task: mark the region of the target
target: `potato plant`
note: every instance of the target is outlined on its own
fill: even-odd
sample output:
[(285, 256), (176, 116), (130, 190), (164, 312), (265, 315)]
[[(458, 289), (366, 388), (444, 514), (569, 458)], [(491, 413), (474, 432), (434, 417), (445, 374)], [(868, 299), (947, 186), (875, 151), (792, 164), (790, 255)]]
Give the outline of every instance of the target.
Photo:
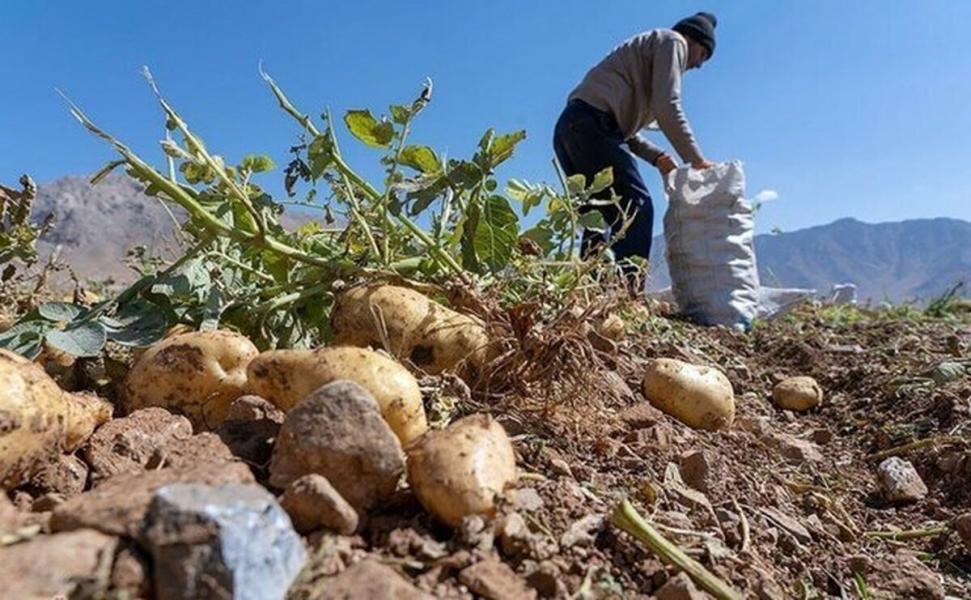
[[(608, 260), (606, 250), (592, 260), (581, 261), (576, 254), (579, 229), (605, 226), (597, 212), (580, 215), (578, 207), (613, 182), (609, 170), (590, 181), (560, 176), (561, 189), (513, 180), (503, 194), (494, 170), (511, 157), (526, 132), (484, 133), (470, 159), (445, 158), (430, 147), (412, 141), (414, 125), (433, 99), (430, 80), (410, 103), (392, 105), (383, 117), (364, 109), (348, 110), (339, 121), (326, 110), (317, 120), (296, 107), (269, 75), (262, 74), (278, 104), (298, 127), (298, 141), (291, 149), (292, 159), (282, 172), (287, 199), (275, 199), (255, 180), (276, 167), (270, 158), (252, 153), (233, 163), (213, 151), (163, 96), (146, 68), (145, 74), (165, 116), (165, 167), (152, 166), (117, 138), (102, 130), (68, 99), (72, 114), (91, 132), (110, 144), (120, 156), (92, 177), (95, 183), (113, 169), (121, 168), (144, 185), (147, 194), (182, 208), (188, 216), (182, 225), (183, 255), (174, 262), (146, 272), (130, 287), (93, 307), (64, 304), (43, 306), (25, 316), (0, 338), (0, 346), (33, 357), (49, 346), (74, 356), (97, 356), (108, 342), (139, 347), (154, 343), (175, 323), (207, 331), (219, 328), (239, 331), (263, 348), (316, 346), (331, 338), (329, 319), (336, 289), (353, 280), (408, 280), (435, 283), (457, 283), (480, 291), (496, 286), (510, 303), (538, 295), (553, 301), (598, 278)], [(375, 150), (385, 173), (379, 186), (368, 181), (343, 157), (339, 124), (357, 141)], [(325, 218), (288, 232), (280, 223), (285, 203), (319, 208)], [(530, 227), (524, 227), (524, 218), (538, 206), (546, 212)]]

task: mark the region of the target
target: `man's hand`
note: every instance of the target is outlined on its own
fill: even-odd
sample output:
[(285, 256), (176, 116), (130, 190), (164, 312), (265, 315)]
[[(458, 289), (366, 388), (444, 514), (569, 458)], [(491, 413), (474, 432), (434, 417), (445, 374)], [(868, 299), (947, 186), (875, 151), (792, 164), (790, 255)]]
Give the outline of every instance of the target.
[(698, 170), (703, 170), (708, 169), (714, 166), (714, 164), (703, 158), (699, 160), (692, 163), (692, 167)]
[(671, 156), (667, 154), (662, 154), (655, 160), (654, 166), (658, 169), (662, 176), (667, 176), (669, 173), (677, 168), (677, 164)]

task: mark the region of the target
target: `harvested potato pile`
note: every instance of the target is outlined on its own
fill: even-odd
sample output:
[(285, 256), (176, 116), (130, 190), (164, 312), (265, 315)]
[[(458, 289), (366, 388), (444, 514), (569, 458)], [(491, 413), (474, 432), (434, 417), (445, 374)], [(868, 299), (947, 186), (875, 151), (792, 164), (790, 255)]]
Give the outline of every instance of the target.
[(248, 386), (250, 392), (268, 400), (282, 410), (288, 411), (307, 396), (322, 386), (340, 379), (353, 381), (370, 392), (377, 402), (382, 415), (404, 446), (427, 431), (427, 421), (417, 381), (403, 366), (379, 353), (357, 347), (339, 346), (309, 350), (278, 350), (261, 353), (248, 366)]
[(695, 365), (677, 360), (663, 358), (650, 361), (643, 384), (644, 394), (654, 406), (689, 426), (697, 429), (714, 430), (727, 429), (733, 424), (735, 413), (735, 403), (732, 385), (723, 373), (714, 368)]
[(9, 489), (17, 486), (40, 468), (64, 452), (72, 451), (83, 443), (93, 432), (96, 427), (110, 419), (112, 411), (111, 404), (92, 395), (67, 393), (60, 389), (40, 366), (6, 350), (0, 350), (0, 488)]
[(244, 336), (228, 331), (200, 331), (173, 335), (150, 347), (139, 357), (126, 378), (121, 395), (123, 406), (129, 412), (154, 405), (187, 416), (197, 431), (214, 429), (223, 422), (230, 404), (245, 392), (246, 366), (259, 352), (252, 342)]
[(353, 288), (339, 296), (331, 316), (336, 343), (364, 347), (384, 348), (400, 359), (406, 359), (429, 374), (437, 374), (454, 368), (464, 361), (471, 367), (482, 367), (490, 358), (489, 339), (482, 324), (473, 318), (454, 311), (411, 289), (388, 285), (379, 285)]
[(495, 499), (516, 481), (517, 476), (514, 450), (504, 428), (488, 415), (472, 415), (457, 421), (444, 430), (428, 432), (408, 452), (408, 481), (422, 505), (442, 522), (454, 527), (459, 526), (464, 517), (471, 515), (493, 515), (496, 507)]

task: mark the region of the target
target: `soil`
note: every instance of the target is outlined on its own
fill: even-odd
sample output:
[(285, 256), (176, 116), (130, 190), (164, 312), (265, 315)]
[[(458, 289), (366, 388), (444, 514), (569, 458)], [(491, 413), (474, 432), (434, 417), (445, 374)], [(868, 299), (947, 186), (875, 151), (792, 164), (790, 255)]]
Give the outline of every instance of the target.
[[(455, 380), (422, 381), (433, 423), (481, 411), (495, 414), (514, 441), (520, 473), (518, 488), (505, 496), (495, 519), (470, 518), (456, 531), (434, 521), (405, 487), (362, 519), (363, 529), (350, 537), (320, 530), (305, 536), (313, 557), (292, 591), (295, 597), (312, 597), (324, 580), (367, 558), (392, 568), (397, 575), (388, 590), (410, 585), (439, 597), (650, 598), (679, 573), (611, 523), (611, 512), (625, 498), (664, 536), (746, 597), (971, 598), (971, 551), (951, 524), (971, 510), (971, 325), (967, 316), (933, 320), (909, 314), (838, 307), (806, 307), (787, 317), (757, 325), (751, 333), (698, 327), (673, 317), (624, 314), (635, 329), (619, 342), (598, 336), (579, 354), (589, 366), (565, 360), (573, 372), (519, 386), (455, 385)], [(720, 368), (733, 384), (738, 409), (734, 425), (724, 432), (695, 431), (651, 407), (640, 390), (645, 361), (662, 356)], [(891, 455), (911, 461), (930, 492), (910, 505), (886, 502), (877, 481), (877, 465)], [(777, 409), (771, 400), (773, 385), (790, 376), (813, 376), (825, 394), (819, 406), (800, 414)], [(266, 465), (250, 464), (258, 480), (266, 486)], [(19, 499), (32, 491), (21, 489), (10, 494), (17, 506), (29, 504)], [(945, 363), (964, 365), (963, 374)]]

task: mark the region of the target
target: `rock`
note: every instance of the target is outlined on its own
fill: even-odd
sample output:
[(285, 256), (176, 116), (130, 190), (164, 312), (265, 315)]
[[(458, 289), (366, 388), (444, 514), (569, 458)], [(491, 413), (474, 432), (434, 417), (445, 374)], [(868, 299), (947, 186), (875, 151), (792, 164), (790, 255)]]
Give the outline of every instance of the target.
[(32, 504), (31, 511), (36, 513), (49, 512), (53, 510), (57, 506), (63, 503), (65, 499), (62, 495), (55, 493), (47, 493), (35, 499)]
[(431, 600), (432, 597), (416, 588), (393, 569), (374, 560), (365, 560), (351, 566), (338, 576), (317, 582), (311, 587), (302, 587), (300, 598), (307, 600)]
[(597, 534), (603, 527), (605, 523), (605, 515), (593, 513), (573, 523), (561, 537), (560, 543), (561, 547), (565, 549), (577, 545), (587, 545), (592, 544), (595, 539)]
[(642, 402), (625, 409), (618, 414), (618, 417), (632, 429), (641, 429), (653, 426), (664, 420), (664, 413), (648, 402)]
[(954, 528), (963, 543), (968, 550), (971, 551), (971, 513), (966, 513), (956, 518), (954, 522)]
[(535, 488), (518, 488), (513, 493), (512, 504), (518, 510), (526, 512), (535, 512), (540, 510), (545, 504), (542, 498), (538, 493)]
[(373, 397), (362, 386), (344, 380), (331, 383), (317, 390), (298, 403), (287, 415), (274, 448), (270, 470), (270, 484), (283, 489), (300, 476), (315, 473), (323, 475), (348, 503), (361, 513), (393, 495), (405, 467), (400, 442), (383, 418)]
[(152, 498), (141, 539), (152, 557), (156, 598), (160, 600), (172, 599), (229, 597), (241, 600), (282, 599), (308, 557), (301, 540), (293, 530), (290, 521), (271, 494), (258, 485), (231, 485), (173, 484), (159, 489)]
[(823, 400), (823, 392), (816, 380), (807, 376), (791, 377), (780, 382), (774, 387), (772, 397), (777, 406), (783, 409), (800, 412), (808, 410), (818, 405)]
[(711, 479), (713, 475), (712, 462), (712, 458), (709, 452), (702, 450), (696, 450), (683, 454), (680, 458), (679, 463), (682, 476), (685, 483), (691, 487), (703, 493), (708, 493), (710, 488)]
[(771, 522), (790, 534), (801, 544), (807, 544), (812, 541), (812, 537), (810, 533), (800, 522), (784, 513), (773, 508), (762, 508), (760, 510)]
[(562, 582), (562, 577), (560, 569), (551, 561), (547, 561), (542, 562), (532, 571), (527, 575), (526, 580), (527, 584), (535, 590), (541, 598), (553, 598), (565, 595), (566, 591), (565, 585)]
[(253, 475), (245, 465), (240, 463), (205, 463), (191, 468), (181, 469), (163, 469), (138, 473), (116, 475), (96, 488), (66, 501), (54, 509), (50, 524), (52, 531), (66, 531), (84, 528), (89, 528), (113, 535), (136, 537), (153, 495), (156, 490), (164, 486), (176, 483), (197, 483), (213, 485), (254, 482)]
[(271, 459), (273, 448), (281, 426), (274, 414), (269, 418), (250, 420), (227, 420), (216, 430), (217, 434), (230, 450), (234, 456), (253, 465), (268, 465)]
[(870, 589), (870, 597), (876, 600), (887, 600), (909, 598), (928, 600), (943, 600), (945, 596), (940, 576), (924, 564), (913, 553), (901, 551), (892, 557), (875, 562), (873, 566), (873, 574), (866, 579)]
[(470, 515), (464, 517), (458, 529), (458, 538), (465, 546), (487, 552), (491, 551), (494, 545), (496, 530), (488, 524), (483, 516), (479, 515)]
[(516, 574), (507, 564), (494, 559), (488, 559), (465, 568), (459, 575), (459, 580), (474, 593), (488, 600), (506, 600), (531, 599), (536, 597), (536, 592), (528, 587), (523, 579)]
[(503, 517), (499, 524), (498, 538), (500, 547), (505, 555), (509, 557), (514, 558), (524, 555), (529, 551), (532, 539), (532, 534), (525, 520), (517, 513), (513, 512)]
[(0, 593), (4, 598), (19, 599), (63, 598), (74, 597), (79, 589), (98, 580), (103, 565), (110, 565), (118, 542), (116, 538), (88, 529), (83, 529), (75, 531), (35, 537), (27, 541), (0, 547)]
[(691, 579), (684, 573), (680, 573), (667, 581), (655, 594), (656, 600), (706, 600), (706, 595), (699, 590)]
[(44, 467), (30, 478), (29, 486), (35, 495), (46, 494), (55, 494), (63, 498), (76, 496), (84, 491), (87, 483), (89, 471), (88, 465), (75, 455), (62, 455), (54, 462)]
[(918, 501), (927, 495), (928, 489), (910, 462), (898, 457), (889, 457), (878, 465), (878, 478), (885, 497), (891, 502), (905, 503)]
[(164, 447), (157, 449), (145, 466), (150, 469), (169, 467), (177, 469), (186, 468), (206, 462), (213, 463), (233, 461), (235, 457), (230, 449), (220, 438), (216, 433), (204, 432), (185, 439), (176, 440)]
[(833, 433), (829, 429), (823, 428), (817, 428), (812, 431), (810, 435), (813, 442), (820, 445), (825, 445), (831, 442), (834, 437)]
[(259, 396), (253, 395), (245, 395), (238, 398), (231, 403), (227, 411), (226, 421), (248, 421), (269, 420), (281, 425), (285, 417), (285, 413), (279, 409), (267, 400)]
[(147, 463), (158, 450), (166, 447), (174, 441), (192, 437), (192, 425), (186, 417), (173, 414), (163, 408), (153, 407), (135, 411), (126, 417), (112, 420), (97, 429), (88, 441), (83, 450), (85, 460), (91, 468), (91, 477), (93, 486), (116, 474), (142, 471)]
[(358, 514), (334, 488), (325, 477), (317, 474), (310, 474), (297, 479), (288, 486), (281, 500), (281, 506), (290, 516), (295, 529), (303, 534), (325, 526), (344, 535), (351, 535), (358, 528)]
[(795, 463), (818, 462), (822, 461), (823, 457), (817, 445), (807, 440), (799, 439), (787, 434), (777, 433), (770, 436), (770, 440), (774, 444), (781, 455), (789, 461)]
[(145, 556), (132, 544), (125, 544), (116, 554), (110, 577), (111, 587), (121, 597), (126, 593), (128, 598), (150, 598), (152, 594), (151, 569)]

